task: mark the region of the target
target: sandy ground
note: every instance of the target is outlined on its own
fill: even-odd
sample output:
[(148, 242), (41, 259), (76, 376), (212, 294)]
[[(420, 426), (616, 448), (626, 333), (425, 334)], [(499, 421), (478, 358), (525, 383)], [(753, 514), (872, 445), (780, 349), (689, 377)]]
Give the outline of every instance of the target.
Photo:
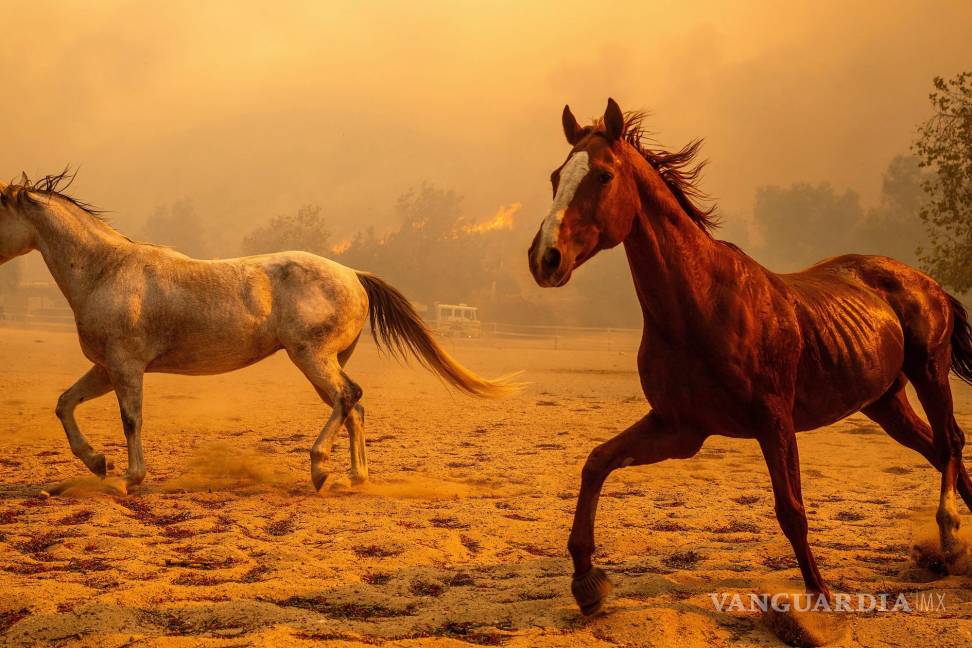
[[(144, 434), (149, 475), (144, 485), (128, 496), (103, 494), (83, 483), (74, 496), (40, 497), (44, 485), (85, 474), (70, 452), (53, 411), (57, 395), (87, 368), (73, 333), (0, 329), (0, 641), (7, 645), (206, 646), (355, 644), (554, 646), (780, 646), (757, 613), (715, 611), (708, 593), (798, 590), (800, 581), (790, 549), (774, 518), (770, 485), (755, 442), (713, 438), (692, 460), (619, 470), (607, 483), (599, 510), (597, 562), (610, 572), (617, 588), (603, 615), (588, 621), (578, 614), (569, 593), (570, 566), (565, 547), (581, 466), (590, 449), (645, 413), (631, 351), (529, 349), (485, 341), (453, 348), (467, 365), (488, 376), (523, 368), (532, 385), (517, 399), (484, 403), (451, 394), (427, 373), (379, 358), (371, 342), (361, 344), (348, 371), (364, 387), (372, 484), (362, 489), (347, 489), (347, 437), (340, 438), (332, 462), (336, 474), (324, 496), (311, 491), (306, 453), (328, 410), (283, 354), (231, 375), (208, 378), (152, 376), (147, 379)], [(837, 646), (972, 645), (972, 578), (939, 575), (910, 561), (909, 548), (932, 518), (939, 478), (919, 456), (892, 441), (860, 415), (800, 437), (812, 543), (825, 576), (836, 590), (848, 592), (943, 592), (946, 610), (848, 615), (849, 631)], [(79, 408), (79, 421), (93, 446), (108, 453), (119, 473), (125, 466), (124, 441), (111, 395)], [(972, 389), (956, 386), (958, 420), (972, 431)]]

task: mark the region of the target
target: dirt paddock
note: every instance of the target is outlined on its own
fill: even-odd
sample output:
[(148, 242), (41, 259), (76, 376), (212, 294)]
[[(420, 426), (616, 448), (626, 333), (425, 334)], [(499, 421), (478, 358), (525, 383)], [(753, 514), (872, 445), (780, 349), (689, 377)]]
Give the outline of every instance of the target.
[[(632, 350), (555, 350), (484, 341), (451, 346), (463, 363), (486, 376), (523, 368), (531, 385), (521, 396), (502, 402), (481, 402), (448, 393), (430, 374), (380, 358), (369, 340), (361, 344), (348, 371), (363, 386), (372, 484), (352, 489), (347, 483), (347, 436), (341, 436), (331, 461), (335, 473), (320, 496), (310, 486), (307, 452), (328, 411), (284, 354), (234, 374), (203, 378), (147, 376), (144, 437), (149, 475), (144, 485), (126, 496), (104, 492), (91, 480), (81, 480), (70, 496), (40, 497), (46, 484), (84, 476), (53, 413), (56, 399), (87, 367), (73, 333), (4, 328), (0, 332), (0, 642), (7, 645), (134, 646), (354, 645), (391, 641), (398, 645), (606, 646), (779, 646), (756, 613), (715, 611), (709, 594), (797, 590), (800, 573), (775, 519), (769, 481), (756, 443), (713, 437), (694, 459), (618, 471), (607, 482), (599, 510), (597, 562), (609, 571), (617, 587), (602, 616), (584, 620), (570, 598), (566, 543), (582, 462), (591, 448), (645, 414)], [(842, 593), (944, 593), (945, 609), (851, 614), (843, 646), (972, 645), (972, 577), (942, 576), (908, 558), (911, 546), (933, 520), (939, 479), (920, 456), (898, 445), (860, 414), (829, 428), (802, 434), (800, 445), (811, 538), (825, 578)], [(124, 471), (124, 441), (113, 396), (82, 405), (77, 415), (88, 440)], [(957, 419), (972, 432), (972, 390), (956, 383)]]

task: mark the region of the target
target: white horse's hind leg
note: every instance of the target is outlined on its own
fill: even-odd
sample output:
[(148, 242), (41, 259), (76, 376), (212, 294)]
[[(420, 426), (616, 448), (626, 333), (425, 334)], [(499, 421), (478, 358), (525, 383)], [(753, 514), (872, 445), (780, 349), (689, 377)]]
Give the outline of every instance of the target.
[[(359, 483), (368, 480), (368, 470), (364, 431), (365, 413), (363, 406), (358, 402), (349, 414), (345, 422), (345, 426), (349, 434), (351, 473), (352, 482)], [(357, 344), (359, 337), (346, 349), (338, 354), (338, 361), (343, 368), (351, 356)]]
[(348, 416), (327, 391), (315, 385), (317, 393), (325, 403), (332, 407), (332, 412), (311, 448), (310, 453), (311, 472), (312, 482), (317, 490), (321, 488), (328, 475), (324, 465), (330, 458), (335, 438), (341, 426)]
[(56, 414), (60, 420), (67, 436), (73, 454), (82, 460), (87, 467), (94, 473), (102, 477), (107, 474), (107, 464), (104, 454), (95, 453), (90, 445), (81, 433), (74, 416), (75, 408), (82, 402), (96, 398), (112, 391), (112, 384), (105, 369), (96, 365), (91, 369), (71, 387), (61, 395), (57, 403)]
[(127, 444), (128, 454), (128, 467), (124, 478), (129, 487), (140, 484), (144, 479), (146, 473), (141, 440), (143, 387), (143, 373), (139, 370), (122, 372), (112, 371), (111, 378), (118, 398), (120, 413)]
[(336, 434), (345, 423), (361, 396), (361, 389), (343, 373), (336, 356), (313, 350), (301, 350), (290, 354), (291, 358), (315, 387), (323, 400), (332, 406), (333, 410), (310, 451), (311, 471), (312, 482), (318, 491), (328, 476), (324, 464), (329, 457)]
[(353, 409), (346, 420), (345, 425), (349, 433), (351, 472), (351, 478), (354, 483), (360, 483), (368, 480), (368, 468), (365, 441), (364, 422), (364, 408), (358, 403)]

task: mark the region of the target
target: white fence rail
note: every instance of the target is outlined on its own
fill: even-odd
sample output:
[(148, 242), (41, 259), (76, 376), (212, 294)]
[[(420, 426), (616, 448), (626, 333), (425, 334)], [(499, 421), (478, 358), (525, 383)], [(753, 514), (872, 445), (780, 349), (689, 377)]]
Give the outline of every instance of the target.
[[(532, 325), (497, 322), (482, 322), (481, 337), (472, 339), (452, 337), (448, 339), (450, 343), (468, 345), (483, 343), (505, 346), (567, 350), (592, 349), (619, 350), (637, 350), (641, 336), (641, 329), (631, 328), (566, 326), (558, 325)], [(69, 308), (4, 308), (0, 307), (0, 326), (24, 328), (36, 328), (72, 330), (75, 326), (73, 314)]]

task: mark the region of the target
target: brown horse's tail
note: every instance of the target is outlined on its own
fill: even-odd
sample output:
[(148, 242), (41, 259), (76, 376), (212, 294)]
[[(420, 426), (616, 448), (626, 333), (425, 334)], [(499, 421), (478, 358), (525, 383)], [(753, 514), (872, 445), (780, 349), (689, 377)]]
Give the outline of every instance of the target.
[(369, 298), (369, 312), (373, 337), (378, 347), (404, 359), (410, 354), (416, 357), (422, 365), (439, 376), (449, 384), (470, 395), (488, 398), (499, 398), (522, 390), (523, 384), (511, 382), (511, 375), (492, 380), (481, 378), (465, 368), (449, 355), (436, 341), (408, 300), (397, 290), (381, 279), (371, 274), (359, 272), (357, 275)]
[(951, 370), (966, 383), (972, 384), (972, 328), (969, 323), (965, 307), (953, 295), (947, 295), (949, 300), (953, 319), (953, 329), (951, 338), (952, 360)]

